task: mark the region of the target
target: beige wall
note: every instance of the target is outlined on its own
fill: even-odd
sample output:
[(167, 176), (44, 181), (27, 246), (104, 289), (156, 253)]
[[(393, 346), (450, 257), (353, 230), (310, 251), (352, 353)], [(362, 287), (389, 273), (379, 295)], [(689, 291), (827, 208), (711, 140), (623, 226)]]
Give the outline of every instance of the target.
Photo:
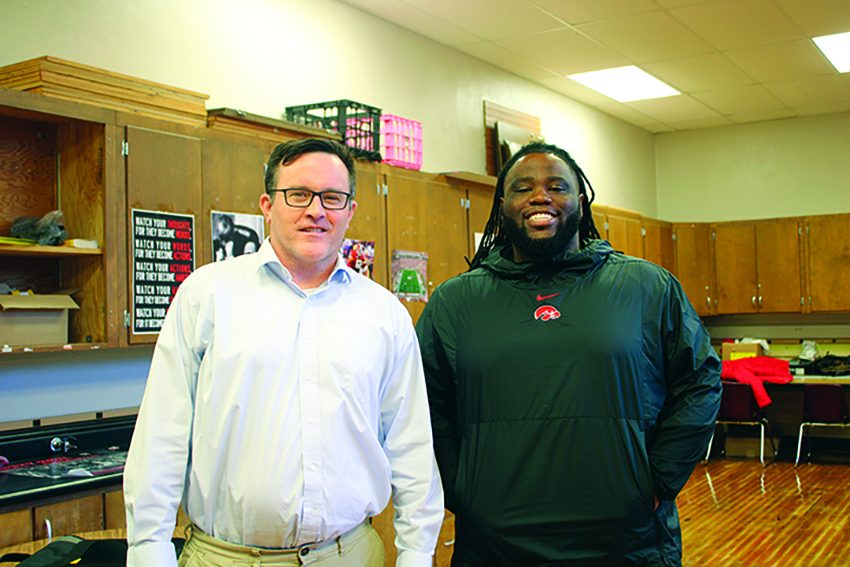
[(600, 202), (655, 215), (657, 209), (653, 135), (482, 62), (332, 0), (3, 0), (0, 5), (0, 65), (50, 55), (211, 95), (206, 108), (230, 107), (265, 116), (280, 117), (286, 106), (337, 99), (352, 99), (423, 123), (424, 170), (485, 172), (482, 100), (488, 100), (541, 117), (543, 136), (569, 150), (597, 188)]
[(687, 132), (661, 134), (656, 137), (656, 149), (659, 217), (674, 221), (714, 221), (752, 219), (850, 212), (850, 113), (797, 118)]

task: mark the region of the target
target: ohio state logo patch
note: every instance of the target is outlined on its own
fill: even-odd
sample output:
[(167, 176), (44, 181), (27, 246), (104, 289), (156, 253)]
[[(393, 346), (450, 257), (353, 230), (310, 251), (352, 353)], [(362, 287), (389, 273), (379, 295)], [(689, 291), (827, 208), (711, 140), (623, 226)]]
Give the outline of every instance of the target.
[(535, 320), (548, 321), (558, 319), (561, 315), (558, 309), (553, 306), (549, 305), (542, 305), (535, 310), (534, 315)]

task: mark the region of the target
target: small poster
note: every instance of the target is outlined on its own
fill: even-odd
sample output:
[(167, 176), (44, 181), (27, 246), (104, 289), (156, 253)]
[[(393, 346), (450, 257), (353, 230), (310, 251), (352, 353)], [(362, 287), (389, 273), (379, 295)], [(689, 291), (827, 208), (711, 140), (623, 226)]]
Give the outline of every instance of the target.
[(134, 334), (155, 334), (161, 329), (166, 312), (179, 286), (194, 269), (194, 216), (136, 209), (131, 209), (132, 239), (133, 289), (132, 298), (133, 312), (131, 329)]
[(264, 219), (262, 215), (247, 214), (230, 212), (212, 211), (211, 216), (213, 261), (218, 262), (246, 254), (253, 253), (257, 251), (265, 237), (264, 230), (265, 230)]
[(375, 248), (375, 242), (355, 240), (346, 238), (342, 245), (341, 252), (348, 267), (373, 280), (373, 271)]
[(391, 263), (392, 277), (392, 291), (400, 299), (406, 301), (427, 302), (427, 270), (428, 254), (424, 252), (393, 250)]

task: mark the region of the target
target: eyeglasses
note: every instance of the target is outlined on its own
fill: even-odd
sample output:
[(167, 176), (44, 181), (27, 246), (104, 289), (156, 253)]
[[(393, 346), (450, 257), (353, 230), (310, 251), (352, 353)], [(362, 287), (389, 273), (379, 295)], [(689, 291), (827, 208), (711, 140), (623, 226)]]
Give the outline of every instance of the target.
[(285, 201), (288, 206), (298, 208), (306, 208), (310, 206), (314, 197), (318, 196), (323, 207), (328, 210), (340, 210), (345, 208), (348, 204), (351, 197), (350, 193), (332, 190), (327, 190), (318, 192), (303, 188), (291, 188), (287, 189), (273, 189), (268, 191), (270, 194), (276, 192), (283, 192)]

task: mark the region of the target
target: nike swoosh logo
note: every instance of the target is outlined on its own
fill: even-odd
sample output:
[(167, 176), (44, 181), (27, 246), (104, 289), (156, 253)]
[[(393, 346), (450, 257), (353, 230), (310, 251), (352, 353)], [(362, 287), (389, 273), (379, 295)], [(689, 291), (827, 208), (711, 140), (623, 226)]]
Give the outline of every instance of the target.
[(543, 301), (557, 296), (561, 294), (560, 293), (556, 293), (548, 295), (543, 296), (538, 293), (538, 294), (536, 298), (537, 301)]

